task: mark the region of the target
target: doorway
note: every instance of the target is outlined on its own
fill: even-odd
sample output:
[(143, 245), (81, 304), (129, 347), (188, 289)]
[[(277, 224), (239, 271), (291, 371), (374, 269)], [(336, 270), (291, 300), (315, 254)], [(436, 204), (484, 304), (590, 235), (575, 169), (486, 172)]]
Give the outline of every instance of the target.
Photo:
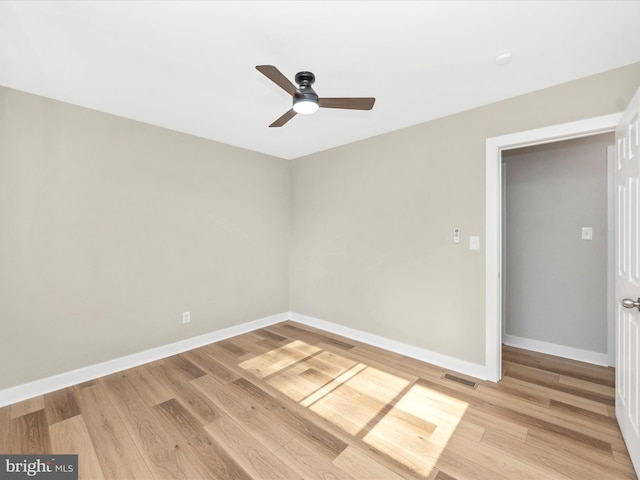
[(502, 201), (502, 336), (503, 344), (603, 366), (610, 366), (609, 322), (613, 326), (613, 315), (609, 315), (610, 286), (613, 277), (609, 265), (608, 249), (611, 244), (609, 222), (612, 193), (608, 191), (608, 147), (616, 142), (612, 132), (502, 151)]
[(491, 381), (498, 382), (502, 375), (502, 225), (502, 152), (511, 149), (537, 145), (613, 131), (621, 118), (621, 114), (614, 114), (600, 117), (486, 139), (486, 316), (486, 378)]

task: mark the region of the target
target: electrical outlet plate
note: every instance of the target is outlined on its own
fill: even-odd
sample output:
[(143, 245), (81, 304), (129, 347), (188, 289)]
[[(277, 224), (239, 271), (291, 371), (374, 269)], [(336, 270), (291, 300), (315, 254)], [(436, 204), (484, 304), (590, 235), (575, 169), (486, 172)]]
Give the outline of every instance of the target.
[(190, 312), (183, 312), (182, 315), (182, 322), (183, 324), (190, 323), (191, 319), (190, 318)]

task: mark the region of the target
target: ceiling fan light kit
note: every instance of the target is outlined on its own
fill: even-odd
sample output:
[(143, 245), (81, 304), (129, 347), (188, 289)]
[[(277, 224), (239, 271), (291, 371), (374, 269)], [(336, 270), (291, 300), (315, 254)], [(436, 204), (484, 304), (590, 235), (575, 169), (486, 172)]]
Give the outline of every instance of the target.
[(296, 113), (301, 114), (310, 114), (314, 113), (319, 109), (319, 105), (317, 99), (299, 98), (294, 97), (293, 104), (293, 109)]
[(315, 81), (315, 77), (313, 73), (309, 72), (300, 72), (295, 75), (295, 80), (299, 87), (296, 93), (293, 97), (293, 108), (296, 113), (301, 114), (308, 114), (315, 113), (319, 108), (319, 100), (317, 95), (311, 86)]
[(371, 97), (349, 98), (319, 98), (311, 86), (315, 81), (315, 77), (313, 73), (306, 71), (298, 72), (295, 77), (295, 81), (300, 87), (295, 87), (275, 66), (269, 65), (259, 65), (255, 68), (292, 96), (292, 108), (270, 125), (270, 127), (281, 127), (297, 114), (311, 114), (317, 111), (320, 107), (327, 108), (331, 108), (361, 110), (371, 110), (375, 102), (375, 98)]

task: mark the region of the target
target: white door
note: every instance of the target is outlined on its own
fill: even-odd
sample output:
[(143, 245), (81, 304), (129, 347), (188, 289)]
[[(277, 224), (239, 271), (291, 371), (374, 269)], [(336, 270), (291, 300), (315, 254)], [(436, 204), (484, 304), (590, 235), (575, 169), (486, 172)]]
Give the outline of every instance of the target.
[(640, 90), (638, 90), (626, 110), (616, 130), (616, 142), (617, 158), (615, 172), (615, 182), (617, 191), (615, 240), (617, 252), (615, 293), (617, 301), (616, 324), (616, 416), (636, 471), (640, 474), (640, 224)]

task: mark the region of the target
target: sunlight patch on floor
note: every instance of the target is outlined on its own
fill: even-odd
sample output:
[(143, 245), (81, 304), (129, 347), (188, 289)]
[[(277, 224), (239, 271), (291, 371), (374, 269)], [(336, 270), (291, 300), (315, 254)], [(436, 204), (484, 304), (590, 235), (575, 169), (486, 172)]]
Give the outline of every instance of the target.
[[(413, 385), (393, 407), (364, 437), (364, 441), (371, 446), (423, 474), (428, 475), (439, 459), (448, 442), (455, 432), (468, 407), (467, 403), (447, 396), (434, 391), (429, 392), (434, 396), (425, 395), (425, 387)], [(413, 451), (421, 452), (420, 457), (412, 456), (403, 445)], [(433, 429), (430, 433), (425, 421), (432, 425)]]
[(322, 349), (297, 340), (280, 347), (269, 351), (265, 353), (240, 363), (239, 366), (251, 372), (260, 378), (263, 378), (278, 372), (292, 365), (309, 356), (320, 352)]
[[(351, 435), (361, 439), (368, 445), (415, 471), (428, 476), (457, 428), (468, 407), (466, 402), (458, 400), (420, 383), (416, 383), (417, 377), (401, 377), (298, 340), (241, 363), (241, 367), (266, 380), (271, 386)], [(419, 456), (409, 452), (420, 452)]]

